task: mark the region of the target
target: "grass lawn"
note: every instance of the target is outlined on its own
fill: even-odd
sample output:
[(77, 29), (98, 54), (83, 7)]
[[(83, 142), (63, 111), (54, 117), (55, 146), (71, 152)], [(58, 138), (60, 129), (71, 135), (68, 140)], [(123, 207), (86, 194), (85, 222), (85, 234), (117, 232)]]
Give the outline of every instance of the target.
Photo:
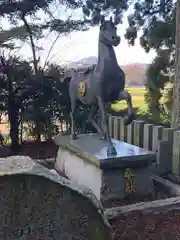
[[(132, 98), (133, 107), (138, 107), (142, 109), (146, 108), (146, 104), (144, 100), (144, 98), (145, 88), (143, 87), (132, 87), (125, 89), (131, 94)], [(122, 102), (118, 102), (114, 104), (112, 104), (112, 109), (116, 111), (123, 109), (124, 109), (128, 106), (127, 105), (125, 101), (120, 101)]]

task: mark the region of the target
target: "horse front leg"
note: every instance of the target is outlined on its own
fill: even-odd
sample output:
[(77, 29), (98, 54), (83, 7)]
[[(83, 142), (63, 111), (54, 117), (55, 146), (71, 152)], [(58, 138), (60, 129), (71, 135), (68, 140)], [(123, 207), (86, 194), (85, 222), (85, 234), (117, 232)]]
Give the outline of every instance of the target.
[(108, 119), (104, 104), (104, 102), (103, 102), (101, 97), (99, 96), (98, 95), (97, 100), (99, 107), (102, 124), (101, 125), (103, 129), (104, 136), (106, 136), (108, 143), (109, 147), (108, 145), (107, 153), (108, 157), (110, 155), (117, 155), (117, 153), (115, 147), (114, 147), (112, 142), (111, 139), (109, 132), (108, 123), (107, 119)]
[(95, 120), (96, 119), (94, 119), (98, 111), (98, 105), (93, 105), (90, 110), (88, 117), (88, 120), (96, 130), (101, 136), (100, 140), (101, 139), (105, 140), (106, 138), (106, 136), (104, 134), (102, 129)]
[(129, 124), (134, 120), (135, 116), (135, 112), (132, 105), (132, 98), (130, 94), (126, 91), (124, 91), (126, 90), (122, 91), (119, 93), (118, 100), (119, 101), (125, 100), (127, 102), (128, 108), (128, 115), (126, 119), (124, 119), (124, 124), (127, 125)]

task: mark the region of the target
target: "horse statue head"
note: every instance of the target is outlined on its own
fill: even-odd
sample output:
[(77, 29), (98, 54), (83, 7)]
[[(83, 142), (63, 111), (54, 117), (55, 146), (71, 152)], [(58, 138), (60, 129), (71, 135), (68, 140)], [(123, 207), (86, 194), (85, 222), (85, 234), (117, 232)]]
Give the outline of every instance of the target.
[(104, 43), (105, 45), (114, 46), (118, 46), (120, 44), (120, 40), (121, 40), (120, 36), (117, 35), (117, 27), (116, 27), (114, 22), (113, 21), (111, 16), (110, 20), (105, 20), (104, 16), (103, 18), (102, 16), (100, 27), (100, 33), (99, 38), (100, 42)]

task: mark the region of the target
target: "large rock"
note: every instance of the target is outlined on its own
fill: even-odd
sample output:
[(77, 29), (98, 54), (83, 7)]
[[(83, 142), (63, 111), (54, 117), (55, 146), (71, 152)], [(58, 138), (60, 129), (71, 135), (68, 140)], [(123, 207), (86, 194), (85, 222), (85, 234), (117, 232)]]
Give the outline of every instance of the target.
[(30, 240), (34, 239), (51, 240), (49, 239), (68, 240), (74, 239), (79, 240), (108, 240), (112, 239), (112, 234), (111, 229), (105, 217), (102, 207), (94, 195), (91, 191), (68, 180), (61, 177), (57, 174), (49, 170), (38, 164), (28, 157), (17, 156), (0, 159), (0, 217), (0, 239), (5, 239), (9, 240), (22, 239)]

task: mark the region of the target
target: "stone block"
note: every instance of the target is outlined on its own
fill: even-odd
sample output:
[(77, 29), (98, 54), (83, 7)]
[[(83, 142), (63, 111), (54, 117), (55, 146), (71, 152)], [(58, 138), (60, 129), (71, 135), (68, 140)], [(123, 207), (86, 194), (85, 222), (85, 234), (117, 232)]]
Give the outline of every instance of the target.
[(113, 133), (113, 118), (110, 114), (108, 117), (108, 124), (110, 136), (112, 137)]
[(114, 117), (114, 138), (118, 140), (120, 139), (120, 127), (119, 120), (121, 120), (117, 117)]
[(174, 133), (173, 148), (173, 152), (172, 167), (172, 173), (176, 175), (180, 176), (180, 131), (175, 131)]
[(167, 141), (170, 143), (172, 143), (173, 146), (173, 138), (175, 129), (173, 128), (163, 128), (162, 136), (162, 140)]
[(114, 138), (114, 123), (115, 117), (113, 116), (111, 116), (111, 120), (112, 128), (112, 133), (111, 137)]
[(171, 143), (170, 143), (167, 141), (160, 140), (158, 145), (157, 152), (157, 163), (158, 173), (160, 174), (164, 174), (168, 172), (172, 172), (172, 148)]
[(89, 240), (100, 239), (112, 240), (112, 231), (104, 215), (103, 208), (94, 195), (90, 190), (71, 181), (61, 177), (55, 172), (53, 172), (38, 164), (28, 157), (17, 156), (4, 159), (0, 159), (0, 199), (1, 203), (0, 210), (1, 219), (0, 230), (0, 239), (14, 240), (27, 239), (25, 240), (40, 239), (46, 240), (55, 239), (63, 240), (66, 239)]
[[(129, 168), (133, 177), (132, 176), (133, 183), (132, 190), (135, 190), (128, 194), (125, 190), (126, 181), (124, 176), (127, 168), (119, 169), (105, 169), (102, 174), (102, 182), (101, 195), (101, 199), (102, 203), (106, 203), (109, 199), (115, 199), (115, 200), (119, 199), (123, 199), (131, 195), (135, 197), (140, 196), (145, 196), (154, 192), (154, 185), (151, 177), (151, 173), (150, 169), (146, 166), (144, 166), (139, 167), (133, 167)], [(109, 187), (112, 186), (114, 187)]]
[(127, 143), (132, 144), (133, 144), (133, 135), (134, 131), (133, 133), (134, 128), (134, 124), (129, 124), (127, 127)]
[(143, 148), (150, 150), (152, 150), (152, 127), (155, 125), (151, 124), (144, 124), (144, 129), (143, 144)]
[(134, 133), (133, 144), (137, 146), (142, 147), (143, 145), (143, 135), (144, 125), (144, 121), (136, 121), (132, 122), (134, 123)]
[[(168, 172), (172, 172), (172, 165), (173, 149), (173, 143), (174, 133), (175, 129), (173, 128), (164, 128), (163, 131), (162, 135), (162, 139), (163, 141), (167, 141), (169, 143), (165, 144), (162, 150), (163, 151), (164, 148), (164, 151), (167, 152), (166, 157), (165, 156), (164, 160), (159, 160), (164, 162), (164, 167), (166, 167)], [(167, 149), (165, 149), (166, 145), (167, 147)], [(163, 154), (164, 156), (164, 153)], [(166, 162), (165, 160), (166, 159)]]
[(162, 140), (162, 136), (163, 128), (165, 127), (161, 126), (153, 126), (153, 130), (152, 135), (153, 133), (152, 140), (152, 151), (157, 152), (157, 149), (159, 145), (159, 141)]
[(125, 141), (126, 143), (127, 139), (127, 128), (124, 124), (124, 122), (122, 118), (121, 117), (120, 124), (120, 141)]

